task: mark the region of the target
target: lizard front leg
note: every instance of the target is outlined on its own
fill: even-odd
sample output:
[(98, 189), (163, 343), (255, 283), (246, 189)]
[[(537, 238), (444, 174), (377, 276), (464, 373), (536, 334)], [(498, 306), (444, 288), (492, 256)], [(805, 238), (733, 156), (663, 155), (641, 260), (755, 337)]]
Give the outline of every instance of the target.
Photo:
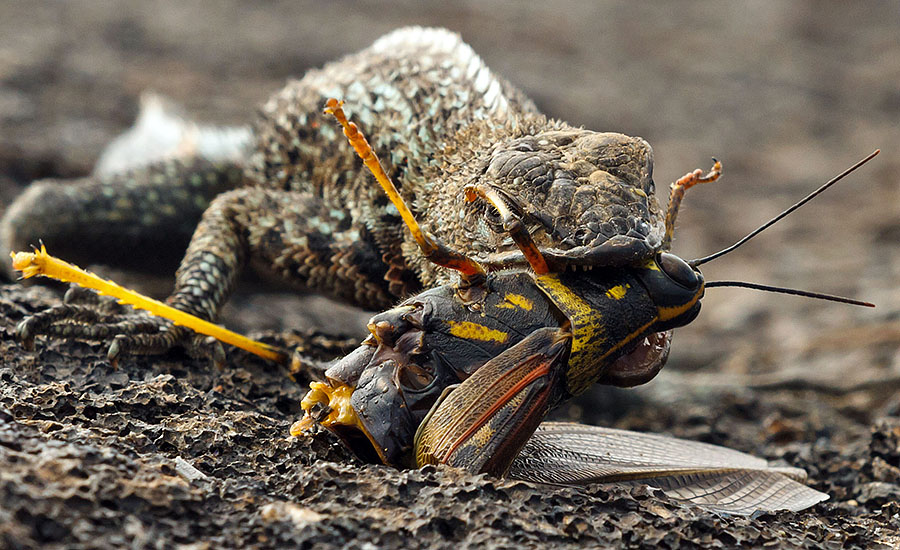
[(217, 195), (241, 186), (245, 180), (240, 164), (226, 161), (213, 162), (199, 157), (187, 157), (167, 160), (123, 172), (74, 180), (43, 180), (35, 182), (7, 208), (0, 220), (0, 252), (6, 257), (10, 251), (22, 250), (42, 242), (61, 256), (80, 264), (104, 262), (108, 265), (155, 270), (171, 270), (177, 264), (202, 214)]
[[(375, 308), (389, 304), (396, 298), (392, 292), (404, 287), (404, 281), (394, 275), (405, 271), (390, 267), (395, 260), (390, 251), (382, 252), (369, 237), (364, 227), (355, 225), (342, 211), (327, 208), (323, 202), (310, 194), (250, 187), (235, 190), (218, 196), (204, 214), (177, 273), (175, 290), (166, 301), (171, 306), (212, 322), (230, 294), (245, 266), (249, 263), (300, 287), (320, 291), (350, 302)], [(102, 318), (85, 312), (84, 306), (65, 305), (33, 316), (20, 325), (18, 334), (27, 341), (39, 333), (87, 339), (103, 339), (117, 332), (109, 352), (111, 361), (124, 353), (160, 353), (176, 346), (185, 347), (192, 355), (221, 356), (217, 348), (193, 332), (161, 319), (127, 321), (120, 317)], [(131, 313), (132, 317), (140, 318), (145, 314)]]

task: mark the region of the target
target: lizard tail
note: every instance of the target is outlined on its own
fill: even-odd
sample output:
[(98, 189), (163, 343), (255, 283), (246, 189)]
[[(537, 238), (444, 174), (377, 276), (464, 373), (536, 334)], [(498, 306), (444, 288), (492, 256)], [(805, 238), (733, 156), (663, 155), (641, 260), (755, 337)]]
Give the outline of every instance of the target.
[[(241, 165), (232, 161), (212, 161), (194, 157), (162, 161), (117, 174), (89, 177), (71, 181), (45, 180), (34, 183), (8, 207), (0, 221), (0, 253), (6, 254), (43, 242), (76, 261), (85, 265), (100, 262), (118, 266), (171, 271), (181, 257), (203, 212), (216, 195), (239, 186), (244, 179)], [(14, 278), (7, 265), (6, 276)]]

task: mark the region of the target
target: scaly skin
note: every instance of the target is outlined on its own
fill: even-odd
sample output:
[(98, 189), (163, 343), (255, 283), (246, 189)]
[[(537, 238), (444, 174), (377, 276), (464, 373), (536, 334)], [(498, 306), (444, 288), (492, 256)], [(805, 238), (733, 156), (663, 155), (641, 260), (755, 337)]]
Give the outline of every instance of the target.
[[(138, 199), (103, 205), (104, 231), (121, 236), (147, 232), (165, 233), (171, 230), (158, 222), (157, 212), (171, 212), (170, 194), (185, 193), (186, 183), (244, 168), (243, 186), (229, 185), (205, 210), (176, 275), (176, 288), (167, 301), (181, 309), (213, 321), (247, 263), (272, 272), (300, 287), (319, 291), (368, 308), (384, 309), (406, 294), (449, 281), (452, 274), (424, 260), (394, 209), (360, 163), (336, 124), (321, 112), (327, 97), (343, 98), (348, 116), (360, 126), (424, 228), (452, 248), (474, 257), (491, 269), (523, 264), (520, 254), (484, 201), (465, 205), (463, 188), (472, 182), (494, 187), (526, 223), (535, 241), (556, 270), (569, 265), (623, 265), (647, 256), (660, 247), (663, 229), (654, 193), (651, 149), (643, 139), (579, 129), (540, 115), (530, 100), (509, 84), (495, 76), (457, 35), (438, 29), (407, 28), (386, 35), (366, 50), (307, 73), (301, 80), (293, 81), (264, 104), (254, 132), (255, 148), (245, 159), (207, 164), (190, 173), (173, 173), (171, 159), (111, 177), (98, 177), (76, 186), (47, 186), (12, 205), (0, 225), (4, 245), (15, 249), (41, 238), (52, 248), (60, 233), (57, 222), (76, 209), (85, 226), (99, 214), (94, 196), (119, 197), (112, 179)], [(190, 345), (181, 329), (163, 333), (125, 328), (113, 351), (156, 352), (177, 344)], [(28, 337), (66, 314), (53, 315), (20, 330)], [(53, 204), (58, 215), (43, 220), (35, 216), (37, 204)], [(88, 338), (97, 331), (86, 326), (82, 334)], [(72, 235), (71, 222), (60, 231)], [(67, 193), (65, 203), (55, 198)]]

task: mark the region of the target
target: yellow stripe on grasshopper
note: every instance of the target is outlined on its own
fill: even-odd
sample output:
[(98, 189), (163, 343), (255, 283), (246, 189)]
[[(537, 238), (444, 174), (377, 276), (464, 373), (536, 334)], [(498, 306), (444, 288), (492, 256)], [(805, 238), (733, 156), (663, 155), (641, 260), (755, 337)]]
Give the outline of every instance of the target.
[(665, 321), (672, 319), (690, 310), (700, 299), (702, 292), (698, 291), (690, 301), (681, 305), (664, 307), (662, 306), (658, 307), (659, 317), (660, 320)]
[(485, 341), (494, 341), (501, 344), (508, 340), (509, 334), (505, 332), (468, 321), (459, 322), (455, 321), (447, 321), (450, 328), (450, 334), (465, 339)]
[(567, 373), (567, 390), (573, 395), (578, 395), (590, 385), (595, 377), (593, 366), (596, 359), (592, 350), (602, 348), (606, 341), (603, 316), (601, 312), (572, 292), (555, 274), (535, 278), (536, 284), (545, 291), (550, 298), (565, 311), (571, 323), (572, 337), (572, 352)]
[(530, 311), (533, 307), (533, 301), (522, 295), (514, 293), (506, 293), (504, 296), (504, 301), (500, 303), (496, 306), (497, 308), (510, 309), (518, 308)]
[(32, 253), (25, 252), (11, 253), (13, 268), (22, 272), (22, 278), (28, 278), (40, 275), (66, 282), (71, 282), (83, 287), (93, 289), (104, 295), (112, 296), (120, 302), (170, 320), (175, 324), (187, 327), (201, 334), (207, 335), (269, 360), (281, 363), (287, 362), (287, 356), (273, 347), (263, 343), (255, 341), (210, 322), (199, 318), (106, 280), (55, 257), (48, 254), (43, 245)]
[(625, 285), (617, 285), (607, 290), (606, 295), (611, 298), (616, 300), (620, 300), (625, 297), (627, 293), (627, 289), (631, 287), (628, 283)]

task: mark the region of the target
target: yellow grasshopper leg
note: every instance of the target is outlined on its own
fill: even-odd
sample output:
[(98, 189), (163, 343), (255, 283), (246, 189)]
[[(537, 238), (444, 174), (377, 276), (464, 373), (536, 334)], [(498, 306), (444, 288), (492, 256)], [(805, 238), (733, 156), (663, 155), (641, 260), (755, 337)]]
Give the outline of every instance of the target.
[(210, 322), (189, 314), (97, 276), (47, 253), (46, 248), (42, 245), (33, 252), (23, 252), (11, 253), (13, 268), (22, 272), (22, 278), (29, 278), (35, 276), (44, 276), (95, 290), (101, 294), (115, 297), (119, 302), (167, 319), (178, 325), (184, 326), (202, 334), (207, 335), (269, 360), (281, 363), (287, 362), (287, 355), (272, 346), (253, 340)]
[(479, 284), (484, 280), (485, 272), (481, 265), (472, 259), (448, 247), (423, 230), (399, 193), (396, 187), (382, 167), (374, 151), (356, 124), (348, 120), (342, 108), (343, 102), (332, 98), (326, 101), (325, 113), (333, 115), (342, 126), (344, 134), (356, 152), (384, 190), (388, 197), (397, 209), (425, 257), (435, 264), (455, 270), (461, 274), (464, 286)]

